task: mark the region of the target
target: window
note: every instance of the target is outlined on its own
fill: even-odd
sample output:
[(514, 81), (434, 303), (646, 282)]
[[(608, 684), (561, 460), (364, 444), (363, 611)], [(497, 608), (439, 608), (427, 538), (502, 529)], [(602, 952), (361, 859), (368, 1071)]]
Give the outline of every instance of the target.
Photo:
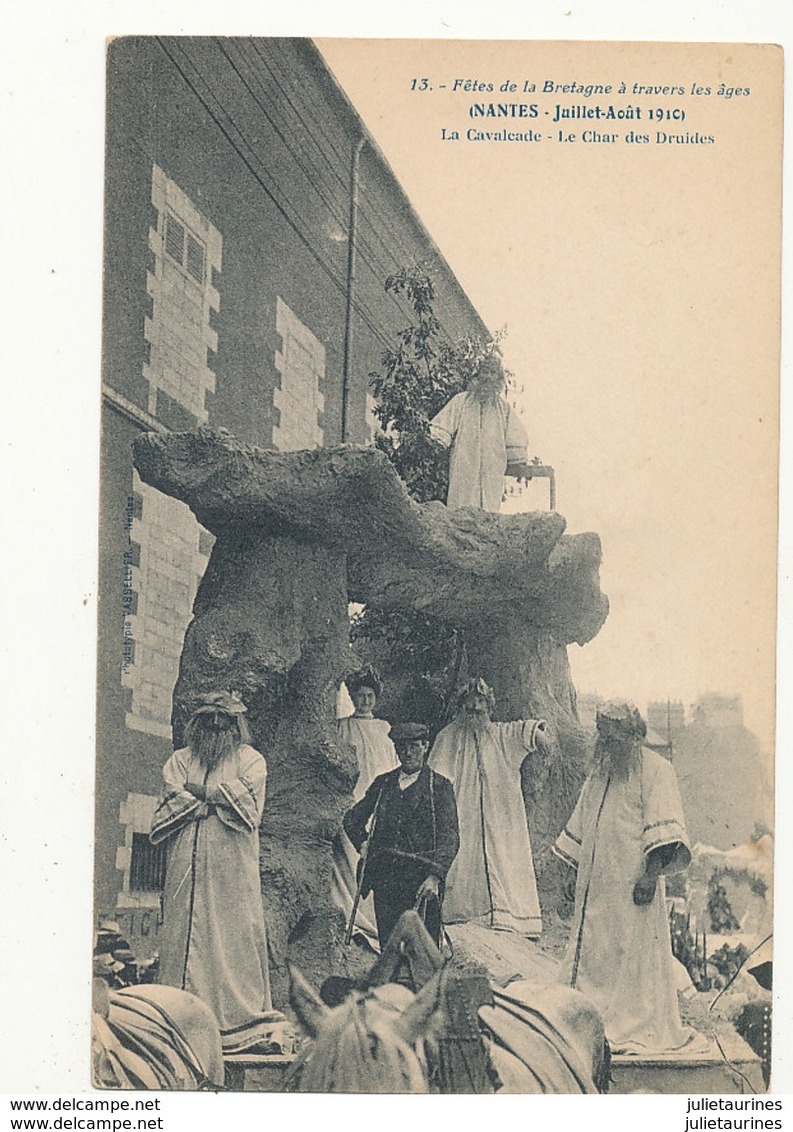
[(132, 689), (130, 709), (126, 717), (127, 727), (167, 738), (171, 733), (172, 694), (179, 670), (179, 663), (185, 632), (190, 621), (197, 588), (206, 567), (211, 538), (202, 530), (187, 505), (160, 492), (141, 481), (137, 472), (133, 472), (130, 494), (138, 494), (142, 501), (140, 516), (133, 518), (131, 538), (139, 549), (138, 565), (132, 567), (132, 587), (137, 599), (135, 611), (126, 618), (130, 626), (129, 639), (136, 643), (131, 661), (122, 668), (122, 685)]
[(183, 256), (185, 229), (171, 214), (166, 215), (165, 236), (165, 248), (167, 253), (181, 265), (183, 262)]
[(197, 281), (203, 284), (204, 278), (204, 249), (202, 244), (194, 237), (189, 233), (187, 234), (186, 256), (185, 265), (188, 273)]
[(158, 892), (164, 889), (167, 858), (167, 841), (152, 845), (146, 833), (133, 833), (130, 863), (129, 890), (135, 892)]
[(185, 228), (186, 227), (170, 213), (166, 213), (165, 224), (164, 245), (166, 254), (173, 260), (185, 269), (187, 273), (198, 283), (203, 284), (205, 276), (205, 248), (203, 243)]
[(276, 305), (276, 330), (282, 341), (282, 349), (276, 352), (275, 365), (280, 375), (280, 387), (275, 389), (273, 399), (277, 413), (273, 433), (273, 445), (280, 451), (307, 449), (322, 446), (324, 433), (324, 403), (325, 347), (279, 296)]
[(148, 384), (147, 411), (169, 428), (190, 429), (207, 421), (206, 393), (215, 391), (214, 359), (218, 348), (217, 332), (212, 325), (212, 314), (219, 310), (220, 298), (218, 289), (222, 264), (222, 239), (220, 234), (179, 187), (155, 164), (152, 170), (152, 212), (148, 243), (153, 256), (147, 275), (147, 314), (144, 320), (145, 354), (143, 364), (143, 378)]

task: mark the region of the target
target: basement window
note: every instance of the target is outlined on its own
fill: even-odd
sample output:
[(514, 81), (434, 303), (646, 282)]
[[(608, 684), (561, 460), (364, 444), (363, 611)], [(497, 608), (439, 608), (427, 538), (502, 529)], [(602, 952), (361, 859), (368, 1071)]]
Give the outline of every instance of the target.
[(164, 889), (167, 857), (167, 841), (152, 845), (146, 833), (133, 833), (130, 867), (129, 890), (137, 892), (159, 892)]

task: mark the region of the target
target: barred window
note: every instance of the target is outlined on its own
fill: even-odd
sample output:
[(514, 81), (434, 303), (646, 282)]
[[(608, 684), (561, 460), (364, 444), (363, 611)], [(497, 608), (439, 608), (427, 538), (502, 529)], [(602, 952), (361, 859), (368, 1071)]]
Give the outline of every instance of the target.
[(162, 891), (164, 887), (167, 857), (167, 842), (162, 842), (156, 845), (152, 845), (146, 833), (133, 833), (130, 866), (129, 891), (154, 892)]

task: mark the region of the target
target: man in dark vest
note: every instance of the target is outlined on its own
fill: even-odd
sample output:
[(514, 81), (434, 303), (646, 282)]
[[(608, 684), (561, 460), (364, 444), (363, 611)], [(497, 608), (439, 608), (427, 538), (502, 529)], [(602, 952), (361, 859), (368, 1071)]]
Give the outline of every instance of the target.
[(401, 913), (418, 906), (424, 909), (425, 924), (436, 944), (441, 945), (441, 912), (445, 877), (459, 849), (458, 817), (453, 788), (449, 780), (425, 766), (428, 743), (428, 729), (422, 723), (395, 724), (390, 733), (400, 764), (399, 768), (375, 778), (364, 796), (344, 817), (344, 830), (359, 853), (368, 839), (362, 883), (362, 896), (373, 892), (375, 915), (381, 947), (385, 945)]

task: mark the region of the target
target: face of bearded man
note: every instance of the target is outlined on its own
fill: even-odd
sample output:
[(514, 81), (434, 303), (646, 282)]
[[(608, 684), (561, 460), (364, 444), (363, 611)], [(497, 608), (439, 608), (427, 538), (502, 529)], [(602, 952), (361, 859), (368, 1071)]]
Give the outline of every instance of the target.
[(476, 374), (469, 383), (468, 390), (479, 402), (484, 403), (497, 401), (503, 391), (505, 383), (502, 369), (497, 359), (487, 358), (481, 364)]
[(233, 753), (239, 743), (239, 733), (234, 719), (221, 712), (197, 716), (190, 734), (190, 746), (203, 768), (209, 771), (213, 770), (228, 756)]
[(640, 745), (632, 733), (626, 733), (625, 726), (619, 721), (612, 721), (601, 719), (598, 723), (598, 732), (595, 751), (596, 760), (602, 769), (620, 778), (626, 777), (630, 768), (640, 753)]
[(484, 728), (490, 723), (490, 706), (487, 696), (478, 692), (470, 692), (466, 697), (463, 703), (462, 718), (467, 725), (476, 729)]

